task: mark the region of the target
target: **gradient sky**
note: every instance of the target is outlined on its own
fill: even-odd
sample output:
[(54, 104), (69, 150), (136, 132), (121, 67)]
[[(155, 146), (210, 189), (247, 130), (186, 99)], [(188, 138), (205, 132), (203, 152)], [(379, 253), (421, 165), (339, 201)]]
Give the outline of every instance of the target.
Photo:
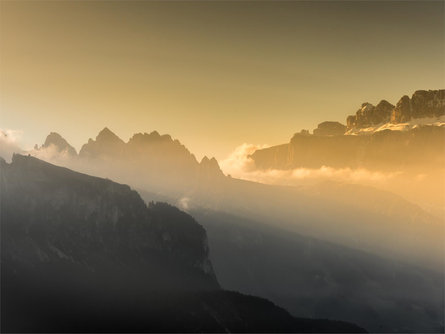
[(376, 103), (385, 98), (395, 104), (403, 94), (411, 95), (416, 89), (437, 89), (445, 87), (444, 2), (365, 2), (210, 2), (84, 1), (80, 2), (0, 1), (0, 94), (0, 128), (22, 130), (22, 143), (28, 147), (42, 143), (50, 131), (59, 132), (77, 149), (106, 125), (126, 141), (134, 132), (152, 132), (168, 133), (183, 143), (200, 158), (204, 154), (223, 159), (240, 143), (275, 144), (287, 142), (294, 133), (304, 128), (311, 130), (323, 120), (345, 121), (346, 116), (355, 112), (362, 102)]

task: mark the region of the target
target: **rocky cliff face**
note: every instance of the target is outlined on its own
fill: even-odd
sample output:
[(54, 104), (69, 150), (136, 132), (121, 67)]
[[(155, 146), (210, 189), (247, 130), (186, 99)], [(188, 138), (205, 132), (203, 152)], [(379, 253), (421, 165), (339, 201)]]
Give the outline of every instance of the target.
[(407, 122), (413, 119), (439, 117), (445, 114), (445, 90), (417, 90), (410, 99), (406, 94), (399, 100), (395, 107), (384, 99), (375, 106), (369, 103), (363, 103), (360, 109), (353, 115), (347, 117), (347, 128), (364, 128), (388, 122), (397, 123)]
[(445, 127), (431, 126), (423, 126), (405, 132), (385, 130), (364, 136), (343, 135), (335, 136), (311, 136), (296, 134), (292, 137), (290, 143), (257, 150), (250, 156), (258, 169), (290, 169), (303, 167), (308, 168), (319, 168), (323, 166), (342, 168), (366, 168), (373, 170), (423, 169), (425, 166), (439, 168), (443, 167), (445, 163)]
[(411, 99), (407, 96), (402, 97), (400, 101), (397, 104), (391, 115), (391, 122), (396, 123), (405, 122), (414, 119), (429, 117), (438, 117), (445, 114), (445, 90), (431, 90), (427, 91), (423, 90), (419, 90), (414, 93)]
[(347, 128), (357, 127), (361, 128), (370, 126), (384, 122), (388, 121), (394, 106), (385, 100), (383, 100), (375, 106), (369, 103), (363, 103), (360, 109), (356, 113), (355, 115), (348, 116), (347, 120)]

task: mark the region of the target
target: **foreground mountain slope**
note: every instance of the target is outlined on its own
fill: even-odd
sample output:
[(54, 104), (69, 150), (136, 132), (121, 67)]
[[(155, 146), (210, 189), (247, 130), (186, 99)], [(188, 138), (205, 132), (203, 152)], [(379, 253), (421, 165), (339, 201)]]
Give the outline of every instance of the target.
[(12, 165), (2, 164), (2, 218), (3, 224), (2, 257), (8, 261), (21, 261), (26, 265), (37, 266), (46, 262), (60, 262), (89, 267), (94, 270), (99, 270), (104, 266), (112, 266), (121, 270), (141, 270), (141, 274), (151, 275), (152, 272), (165, 273), (157, 281), (151, 279), (155, 289), (160, 284), (168, 288), (179, 285), (173, 273), (177, 270), (181, 280), (190, 279), (183, 287), (217, 288), (218, 285), (207, 256), (208, 250), (205, 230), (189, 216), (175, 208), (164, 204), (153, 204), (147, 207), (138, 194), (127, 186), (118, 184), (108, 180), (91, 177), (52, 165), (31, 157), (14, 155)]
[(359, 327), (345, 323), (322, 320), (296, 319), (280, 308), (262, 299), (220, 290), (209, 259), (205, 231), (192, 217), (167, 204), (151, 204), (148, 208), (136, 192), (125, 186), (103, 179), (92, 177), (48, 164), (35, 158), (15, 155), (11, 164), (0, 160), (1, 182), (1, 257), (2, 290), (1, 294), (2, 332), (145, 332), (149, 331), (166, 332), (228, 332), (291, 332), (362, 331)]

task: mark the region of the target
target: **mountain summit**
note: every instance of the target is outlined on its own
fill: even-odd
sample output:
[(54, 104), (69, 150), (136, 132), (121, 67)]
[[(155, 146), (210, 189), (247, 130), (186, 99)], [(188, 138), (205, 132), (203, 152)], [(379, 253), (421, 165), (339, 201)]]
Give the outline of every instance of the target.
[[(74, 165), (68, 160), (57, 162), (84, 172), (94, 175), (103, 176), (139, 187), (149, 186), (152, 191), (159, 192), (172, 191), (176, 194), (184, 192), (184, 188), (191, 191), (210, 180), (225, 177), (214, 157), (210, 159), (206, 157), (199, 163), (195, 156), (178, 140), (167, 134), (161, 135), (156, 131), (149, 133), (136, 133), (126, 143), (107, 127), (98, 133), (95, 139), (90, 138), (88, 142), (82, 146)], [(51, 132), (41, 149), (45, 149), (51, 144), (55, 145), (59, 151), (69, 150), (72, 157), (76, 156), (75, 150), (59, 135)]]
[(42, 148), (46, 149), (52, 146), (60, 153), (66, 152), (68, 155), (72, 156), (76, 156), (77, 154), (76, 150), (59, 134), (55, 132), (51, 132), (47, 137), (44, 144), (43, 143)]

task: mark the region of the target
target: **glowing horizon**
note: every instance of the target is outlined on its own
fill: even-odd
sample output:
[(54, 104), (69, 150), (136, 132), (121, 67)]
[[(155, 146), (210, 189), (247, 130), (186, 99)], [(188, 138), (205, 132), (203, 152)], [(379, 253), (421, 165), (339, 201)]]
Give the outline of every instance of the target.
[(443, 20), (444, 2), (240, 2), (166, 2), (88, 2), (16, 2), (2, 1), (1, 5), (1, 75), (0, 128), (23, 131), (23, 146), (41, 145), (51, 131), (59, 132), (77, 150), (104, 127), (108, 127), (126, 142), (134, 133), (156, 131), (179, 139), (199, 160), (204, 155), (215, 156), (220, 162), (242, 143), (267, 144), (273, 145), (288, 142), (292, 134), (302, 129), (314, 129), (318, 123), (327, 120), (344, 122), (347, 115), (354, 113), (363, 102), (377, 103), (383, 98), (394, 104), (400, 97), (420, 89), (438, 89), (444, 86), (445, 57)]

